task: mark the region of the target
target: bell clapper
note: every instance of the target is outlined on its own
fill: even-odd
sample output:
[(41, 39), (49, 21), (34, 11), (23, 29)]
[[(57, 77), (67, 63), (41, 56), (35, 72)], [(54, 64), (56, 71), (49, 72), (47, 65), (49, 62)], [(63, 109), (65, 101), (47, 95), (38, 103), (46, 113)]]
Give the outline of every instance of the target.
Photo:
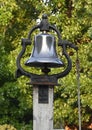
[(42, 70), (43, 73), (47, 75), (48, 75), (48, 74), (50, 71), (50, 69), (45, 66)]

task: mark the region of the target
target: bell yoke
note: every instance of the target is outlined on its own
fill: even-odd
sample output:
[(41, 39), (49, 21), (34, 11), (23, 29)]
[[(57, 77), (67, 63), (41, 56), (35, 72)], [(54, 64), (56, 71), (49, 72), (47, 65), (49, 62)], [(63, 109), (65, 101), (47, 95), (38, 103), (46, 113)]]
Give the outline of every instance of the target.
[[(16, 76), (17, 78), (21, 76), (22, 75), (24, 75), (30, 78), (31, 78), (31, 84), (44, 84), (57, 85), (57, 83), (58, 79), (63, 77), (67, 75), (70, 71), (72, 67), (72, 62), (69, 55), (68, 54), (66, 50), (68, 46), (76, 50), (77, 52), (78, 48), (75, 45), (70, 42), (66, 40), (62, 40), (61, 37), (59, 30), (54, 26), (50, 24), (49, 25), (48, 19), (46, 14), (45, 13), (42, 17), (42, 20), (39, 25), (34, 26), (30, 31), (27, 39), (22, 39), (22, 49), (19, 55), (18, 54), (17, 63), (17, 67)], [(44, 73), (45, 74), (41, 74), (41, 75), (28, 72), (22, 68), (20, 61), (22, 57), (26, 50), (26, 46), (29, 45), (31, 45), (31, 35), (36, 29), (40, 29), (41, 33), (35, 36), (34, 39), (34, 45), (32, 53), (30, 57), (25, 63), (26, 66), (33, 67), (40, 67)], [(53, 68), (64, 67), (64, 65), (63, 61), (59, 59), (56, 50), (56, 40), (54, 36), (48, 33), (51, 29), (57, 33), (58, 41), (58, 46), (61, 46), (62, 50), (62, 53), (65, 57), (67, 61), (67, 66), (63, 72), (60, 72), (56, 74), (48, 75), (49, 71), (50, 73), (50, 68)]]

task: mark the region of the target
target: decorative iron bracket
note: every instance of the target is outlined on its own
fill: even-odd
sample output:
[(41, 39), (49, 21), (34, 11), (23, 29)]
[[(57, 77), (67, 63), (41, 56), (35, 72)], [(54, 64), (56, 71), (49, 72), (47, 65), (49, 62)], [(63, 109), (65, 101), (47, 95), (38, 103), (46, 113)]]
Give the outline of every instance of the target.
[[(16, 61), (17, 67), (16, 76), (17, 78), (23, 75), (27, 76), (27, 77), (31, 78), (31, 83), (29, 84), (37, 84), (42, 85), (40, 84), (51, 85), (55, 85), (59, 84), (57, 82), (58, 79), (66, 76), (71, 71), (72, 67), (72, 62), (69, 55), (68, 54), (66, 50), (68, 46), (69, 47), (70, 47), (76, 50), (77, 52), (78, 48), (78, 47), (75, 46), (75, 45), (70, 42), (66, 40), (62, 40), (61, 37), (59, 30), (54, 26), (49, 24), (48, 22), (47, 15), (43, 15), (42, 18), (42, 20), (39, 25), (34, 26), (30, 31), (28, 35), (28, 38), (26, 39), (22, 39), (22, 49), (20, 53), (17, 58), (17, 63)], [(58, 39), (58, 46), (61, 46), (62, 48), (63, 54), (65, 57), (67, 61), (67, 66), (64, 71), (56, 74), (48, 75), (43, 75), (42, 73), (42, 75), (31, 73), (23, 69), (23, 67), (22, 67), (20, 62), (22, 57), (26, 50), (26, 46), (29, 45), (31, 45), (31, 41), (30, 39), (31, 35), (36, 29), (40, 29), (40, 31), (47, 31), (47, 32), (51, 30), (53, 30), (57, 33)]]

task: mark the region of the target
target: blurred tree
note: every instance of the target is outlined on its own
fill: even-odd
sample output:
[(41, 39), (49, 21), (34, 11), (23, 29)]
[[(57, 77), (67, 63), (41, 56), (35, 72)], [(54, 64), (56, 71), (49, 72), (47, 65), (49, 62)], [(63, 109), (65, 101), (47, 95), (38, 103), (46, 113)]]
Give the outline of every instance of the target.
[[(49, 21), (56, 26), (60, 31), (63, 39), (67, 39), (75, 44), (79, 47), (80, 69), (81, 95), (81, 105), (82, 121), (82, 125), (86, 124), (91, 122), (92, 114), (92, 93), (91, 95), (92, 87), (92, 30), (92, 13), (91, 9), (92, 5), (92, 0), (85, 1), (87, 0), (80, 1), (82, 0), (52, 0), (54, 1), (48, 0), (44, 1), (40, 0), (21, 0), (23, 1), (15, 0), (0, 0), (0, 58), (0, 107), (0, 120), (0, 124), (8, 123), (13, 124), (16, 128), (20, 130), (22, 127), (22, 125), (29, 124), (32, 119), (32, 87), (25, 84), (30, 80), (23, 76), (17, 80), (15, 78), (16, 62), (16, 58), (19, 53), (21, 49), (21, 38), (26, 37), (31, 27), (35, 25), (37, 19), (41, 19), (42, 13), (48, 13)], [(60, 80), (61, 86), (55, 88), (54, 115), (55, 125), (56, 127), (60, 125), (73, 124), (78, 125), (78, 117), (77, 94), (77, 90), (76, 69), (75, 65), (76, 55), (74, 50), (68, 49), (69, 54), (72, 54), (73, 68), (70, 74), (64, 78)], [(23, 62), (28, 58), (30, 50), (27, 47), (27, 53), (23, 58)], [(34, 71), (31, 68), (30, 71)], [(53, 71), (59, 71), (54, 69)]]

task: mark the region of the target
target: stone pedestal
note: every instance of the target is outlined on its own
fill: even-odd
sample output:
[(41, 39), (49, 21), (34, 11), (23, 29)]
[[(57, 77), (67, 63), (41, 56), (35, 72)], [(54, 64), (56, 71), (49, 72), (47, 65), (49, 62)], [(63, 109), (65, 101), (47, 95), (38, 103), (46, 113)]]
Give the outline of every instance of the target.
[(55, 87), (46, 85), (42, 86), (44, 85), (42, 85), (37, 85), (33, 86), (33, 130), (53, 130), (53, 88)]

